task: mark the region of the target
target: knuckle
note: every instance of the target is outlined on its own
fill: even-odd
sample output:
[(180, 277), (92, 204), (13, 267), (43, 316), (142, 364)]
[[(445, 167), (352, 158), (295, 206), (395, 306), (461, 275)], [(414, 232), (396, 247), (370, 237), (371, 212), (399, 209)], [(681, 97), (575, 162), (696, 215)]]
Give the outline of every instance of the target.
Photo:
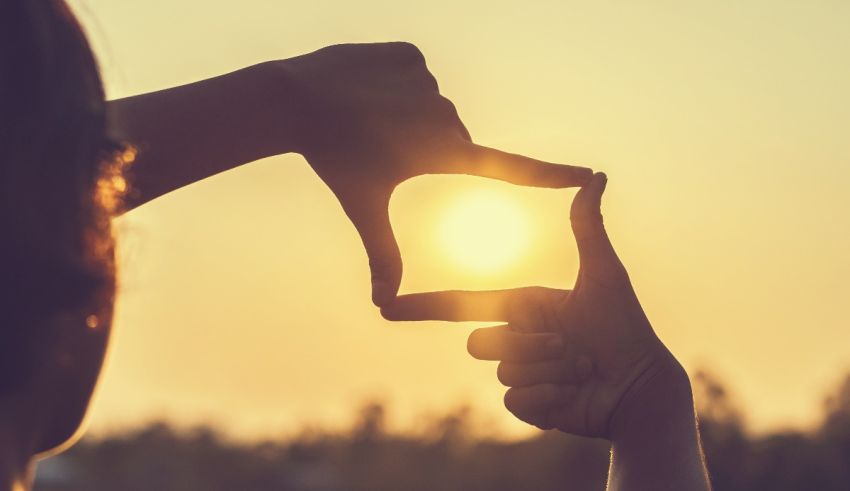
[(400, 268), (399, 262), (392, 253), (392, 250), (382, 250), (375, 247), (371, 251), (367, 251), (369, 265), (373, 280), (382, 280), (396, 275)]
[(511, 324), (519, 322), (521, 323), (527, 315), (527, 297), (528, 295), (527, 290), (522, 290), (516, 295), (510, 297), (505, 301), (504, 309), (508, 320)]
[(515, 317), (521, 316), (531, 308), (543, 303), (547, 299), (549, 290), (545, 287), (537, 286), (530, 286), (521, 289), (518, 294), (509, 298), (506, 304), (506, 310)]
[(458, 121), (458, 128), (460, 136), (464, 141), (470, 142), (472, 141), (472, 137), (469, 131), (466, 127), (462, 122)]
[(426, 69), (424, 72), (423, 76), (425, 87), (436, 92), (439, 92), (439, 85), (437, 80), (435, 76), (430, 72)]
[[(460, 121), (456, 108), (452, 102), (441, 95), (438, 95), (438, 97), (431, 106), (431, 110), (436, 120), (443, 124), (448, 124), (451, 128), (461, 122)], [(438, 91), (437, 83), (434, 81), (430, 89)]]
[(382, 317), (386, 320), (391, 321), (396, 321), (401, 320), (399, 316), (390, 308), (386, 306), (382, 306), (380, 309), (380, 313)]
[(425, 63), (425, 59), (423, 54), (419, 48), (412, 43), (404, 41), (401, 41), (393, 43), (393, 47), (397, 52), (402, 54), (404, 57), (413, 61)]
[[(444, 96), (440, 95), (439, 98), (439, 103), (443, 110), (448, 114), (457, 116), (457, 110), (455, 104), (451, 100)], [(436, 84), (436, 78), (435, 81)], [(432, 77), (433, 79), (433, 74)]]
[(580, 227), (587, 230), (589, 232), (596, 234), (604, 233), (605, 229), (603, 216), (598, 210), (588, 209), (582, 207), (573, 211), (570, 214), (570, 220), (574, 227)]
[(374, 254), (368, 258), (368, 263), (371, 273), (371, 277), (373, 281), (381, 280), (384, 275), (390, 270), (387, 263), (383, 258), (377, 257), (377, 254)]
[(539, 302), (546, 301), (549, 297), (550, 289), (540, 286), (532, 286), (528, 288), (527, 293), (527, 297), (528, 301), (533, 302)]

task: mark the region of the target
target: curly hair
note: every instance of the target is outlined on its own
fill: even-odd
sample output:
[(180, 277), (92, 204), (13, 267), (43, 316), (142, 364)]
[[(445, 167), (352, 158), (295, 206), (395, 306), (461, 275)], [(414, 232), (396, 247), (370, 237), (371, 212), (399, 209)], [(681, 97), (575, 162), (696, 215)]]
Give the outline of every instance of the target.
[(124, 189), (123, 168), (132, 158), (132, 153), (108, 137), (104, 93), (97, 65), (84, 33), (64, 0), (7, 0), (0, 3), (0, 316), (0, 396), (21, 386), (38, 360), (39, 345), (50, 340), (47, 318), (65, 312), (83, 313), (112, 301), (115, 287), (114, 242), (110, 225)]

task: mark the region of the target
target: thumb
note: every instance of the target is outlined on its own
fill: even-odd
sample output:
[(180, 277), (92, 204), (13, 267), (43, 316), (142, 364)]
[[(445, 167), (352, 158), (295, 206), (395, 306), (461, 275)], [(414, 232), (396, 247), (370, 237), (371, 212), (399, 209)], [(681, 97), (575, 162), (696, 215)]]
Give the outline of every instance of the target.
[(388, 211), (389, 195), (374, 196), (369, 197), (357, 196), (357, 200), (350, 203), (343, 202), (343, 207), (359, 234), (367, 254), (371, 273), (372, 301), (377, 306), (389, 304), (395, 297), (398, 291), (402, 273), (402, 262), (400, 252), (392, 230)]
[(618, 286), (628, 282), (626, 272), (615, 251), (606, 232), (601, 211), (601, 198), (607, 184), (607, 176), (603, 173), (596, 173), (586, 185), (579, 190), (574, 199), (570, 213), (571, 224), (577, 242), (581, 271), (593, 277), (607, 286)]

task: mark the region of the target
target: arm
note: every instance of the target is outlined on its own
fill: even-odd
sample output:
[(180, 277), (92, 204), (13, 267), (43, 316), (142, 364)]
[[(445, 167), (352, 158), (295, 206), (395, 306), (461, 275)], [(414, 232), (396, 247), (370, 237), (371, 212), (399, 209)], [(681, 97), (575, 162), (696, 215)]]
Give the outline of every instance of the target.
[(427, 173), (468, 174), (500, 179), (517, 184), (544, 187), (565, 187), (583, 185), (592, 176), (589, 169), (543, 162), (474, 144), (451, 101), (442, 96), (420, 50), (407, 43), (383, 43), (331, 46), (309, 54), (263, 64), (193, 84), (112, 102), (109, 109), (113, 135), (138, 146), (140, 153), (131, 175), (136, 194), (130, 196), (129, 207), (137, 206), (170, 191), (259, 158), (289, 152), (301, 153), (334, 194), (360, 234), (368, 256), (372, 273), (373, 301), (380, 306), (395, 298), (402, 274), (401, 257), (391, 229), (387, 208), (394, 188), (404, 180)]
[(505, 405), (517, 418), (545, 430), (554, 428), (576, 435), (610, 439), (613, 447), (608, 489), (615, 491), (708, 491), (710, 487), (701, 452), (689, 380), (683, 368), (656, 335), (639, 302), (627, 274), (604, 229), (600, 207), (607, 178), (598, 173), (576, 194), (570, 214), (580, 259), (580, 272), (573, 291), (535, 288), (489, 292), (444, 292), (404, 295), (381, 311), (391, 320), (507, 321), (508, 325), (478, 329), (469, 336), (469, 351), (475, 358), (500, 361), (497, 377), (506, 386)]
[(608, 484), (608, 491), (653, 490), (690, 490), (709, 491), (710, 486), (698, 432), (690, 383), (686, 373), (678, 363), (671, 359), (670, 365), (650, 379), (633, 398), (624, 401), (611, 425), (611, 461)]
[(269, 66), (261, 64), (224, 75), (186, 85), (109, 102), (108, 108), (111, 130), (115, 138), (132, 143), (138, 150), (137, 158), (130, 170), (133, 190), (126, 201), (129, 210), (169, 192), (224, 171), (269, 156), (294, 151), (294, 109), (287, 96), (291, 92), (280, 85), (285, 79), (272, 83)]

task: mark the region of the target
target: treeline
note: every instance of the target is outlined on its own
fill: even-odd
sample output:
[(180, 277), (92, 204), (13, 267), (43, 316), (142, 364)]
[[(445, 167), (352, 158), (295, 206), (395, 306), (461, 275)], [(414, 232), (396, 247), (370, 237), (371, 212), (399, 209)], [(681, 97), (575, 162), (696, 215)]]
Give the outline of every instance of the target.
[[(577, 438), (550, 431), (525, 441), (507, 442), (477, 438), (473, 433), (474, 415), (463, 409), (436, 419), (428, 430), (416, 436), (385, 431), (385, 407), (372, 403), (361, 409), (358, 422), (348, 432), (308, 432), (291, 440), (242, 445), (226, 442), (209, 427), (181, 433), (162, 423), (99, 440), (85, 440), (65, 454), (44, 464), (36, 483), (37, 491), (147, 491), (288, 490), (311, 491), (429, 491), (604, 490), (609, 449), (605, 441)], [(850, 376), (825, 403), (822, 423), (812, 432), (784, 432), (755, 437), (748, 434), (741, 413), (720, 383), (703, 372), (694, 377), (705, 450), (717, 491), (850, 490)]]

